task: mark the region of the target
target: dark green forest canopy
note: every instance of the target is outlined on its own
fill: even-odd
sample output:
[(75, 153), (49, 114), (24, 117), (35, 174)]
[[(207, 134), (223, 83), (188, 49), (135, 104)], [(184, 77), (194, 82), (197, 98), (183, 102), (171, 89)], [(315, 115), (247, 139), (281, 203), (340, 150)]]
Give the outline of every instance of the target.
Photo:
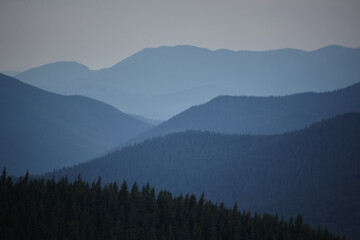
[(140, 186), (150, 182), (157, 189), (167, 189), (176, 195), (190, 192), (199, 196), (203, 191), (209, 200), (219, 203), (224, 202), (226, 207), (230, 207), (236, 202), (243, 208), (261, 213), (265, 212), (278, 213), (286, 218), (301, 213), (306, 221), (315, 227), (319, 224), (328, 227), (332, 233), (347, 234), (350, 239), (357, 239), (360, 233), (359, 225), (360, 197), (360, 113), (349, 113), (317, 123), (306, 129), (286, 134), (267, 136), (243, 136), (218, 134), (207, 132), (189, 131), (156, 138), (123, 149), (93, 161), (50, 173), (46, 177), (51, 179), (54, 173), (56, 179), (66, 176), (73, 181), (80, 173), (84, 180), (91, 182), (101, 175), (104, 183), (121, 182), (125, 179), (128, 183), (136, 181)]
[(66, 177), (58, 181), (41, 179), (30, 179), (28, 174), (14, 182), (11, 177), (7, 177), (4, 169), (0, 182), (0, 239), (140, 239), (225, 239), (234, 240), (239, 239), (264, 240), (268, 239), (289, 240), (303, 239), (312, 240), (334, 240), (346, 239), (331, 235), (327, 230), (319, 227), (315, 230), (305, 223), (300, 215), (287, 221), (277, 215), (264, 214), (260, 215), (240, 210), (236, 204), (232, 209), (226, 208), (223, 204), (217, 205), (205, 199), (203, 194), (198, 200), (194, 195), (187, 194), (174, 197), (170, 191), (160, 191), (156, 196), (154, 188), (151, 188), (148, 184), (140, 189), (135, 182), (130, 190), (125, 180), (119, 188), (118, 183), (111, 183), (101, 187), (101, 178), (91, 184), (82, 180), (79, 176), (75, 181), (69, 182)]

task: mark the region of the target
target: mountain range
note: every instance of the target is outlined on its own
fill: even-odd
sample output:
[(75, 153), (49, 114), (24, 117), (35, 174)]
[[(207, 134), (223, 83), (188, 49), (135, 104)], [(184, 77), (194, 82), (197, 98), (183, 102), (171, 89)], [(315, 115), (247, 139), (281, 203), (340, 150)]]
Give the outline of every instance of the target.
[(308, 222), (315, 226), (319, 225), (328, 227), (334, 232), (340, 234), (345, 233), (352, 237), (359, 236), (360, 186), (360, 113), (348, 113), (314, 124), (303, 130), (277, 135), (226, 135), (207, 132), (191, 131), (171, 134), (164, 137), (158, 137), (125, 148), (94, 160), (47, 174), (50, 179), (53, 175), (57, 178), (64, 176), (74, 179), (80, 174), (83, 179), (92, 183), (99, 175), (104, 183), (116, 181), (137, 182), (140, 186), (150, 182), (158, 189), (168, 189), (176, 194), (191, 192), (200, 195), (203, 191), (207, 198), (218, 203), (222, 201), (230, 207), (236, 201), (241, 208), (259, 212), (277, 212), (281, 215), (287, 217), (301, 213)]
[(274, 96), (298, 93), (310, 91), (329, 91), (345, 87), (360, 81), (360, 69), (358, 65), (360, 61), (360, 48), (347, 48), (339, 46), (330, 46), (309, 52), (293, 49), (285, 49), (257, 52), (249, 51), (211, 50), (190, 46), (176, 46), (172, 47), (146, 48), (109, 68), (94, 71), (81, 64), (70, 62), (60, 62), (49, 64), (20, 73), (16, 77), (25, 82), (40, 88), (60, 94), (71, 95), (75, 94), (86, 96), (100, 100), (114, 106), (122, 111), (155, 119), (165, 120), (194, 105), (204, 103), (217, 96), (222, 95)]
[(33, 173), (42, 173), (53, 169), (76, 164), (93, 158), (112, 148), (116, 145), (150, 129), (151, 125), (138, 120), (105, 103), (82, 96), (63, 96), (42, 90), (21, 82), (17, 79), (0, 74), (0, 165), (5, 166), (11, 175), (23, 175), (27, 169)]
[(131, 140), (120, 145), (118, 149), (125, 145), (136, 143), (155, 136), (163, 136), (170, 133), (179, 132), (187, 130), (199, 130), (230, 134), (278, 134), (301, 129), (311, 125), (311, 124), (336, 115), (348, 112), (360, 112), (360, 82), (346, 88), (329, 92), (317, 93), (311, 92), (278, 97), (257, 97), (235, 96), (219, 96), (204, 104), (194, 106), (166, 121), (143, 133)]
[(32, 174), (45, 174), (46, 179), (68, 177), (72, 181), (80, 174), (85, 181), (92, 182), (100, 176), (104, 183), (128, 181), (144, 185), (149, 182), (158, 189), (167, 189), (175, 194), (194, 193), (199, 196), (203, 191), (211, 201), (231, 206), (236, 202), (242, 208), (261, 213), (266, 212), (277, 213), (288, 218), (299, 213), (315, 227), (319, 224), (340, 235), (346, 233), (352, 240), (359, 236), (360, 188), (360, 67), (360, 48), (346, 48), (338, 46), (331, 46), (309, 52), (291, 49), (258, 52), (219, 50), (215, 51), (191, 46), (176, 46), (145, 49), (109, 68), (94, 71), (83, 65), (75, 62), (62, 62), (52, 63), (17, 74), (15, 78), (0, 74), (0, 162), (12, 176), (21, 176), (27, 169)]

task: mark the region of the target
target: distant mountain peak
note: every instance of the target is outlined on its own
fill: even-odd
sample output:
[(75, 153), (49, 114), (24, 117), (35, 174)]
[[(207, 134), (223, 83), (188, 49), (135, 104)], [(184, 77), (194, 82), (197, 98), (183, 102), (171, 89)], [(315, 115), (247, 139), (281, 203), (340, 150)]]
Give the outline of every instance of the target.
[[(62, 63), (54, 64), (60, 70), (52, 69), (50, 65), (17, 75), (20, 80), (49, 91), (67, 95), (75, 94), (87, 96), (106, 102), (125, 112), (129, 112), (154, 119), (168, 119), (178, 113), (192, 106), (206, 102), (219, 95), (275, 96), (281, 96), (303, 92), (319, 92), (330, 91), (348, 86), (360, 80), (360, 50), (337, 46), (330, 46), (313, 51), (306, 51), (288, 48), (266, 51), (253, 51), (211, 50), (189, 45), (179, 45), (144, 49), (132, 55), (113, 66), (102, 70), (92, 71), (85, 67), (75, 67), (65, 71)], [(201, 91), (200, 86), (214, 86)]]
[(28, 71), (40, 70), (55, 69), (61, 71), (69, 69), (74, 69), (91, 70), (86, 66), (84, 65), (74, 61), (58, 61), (50, 63), (29, 69), (21, 73), (25, 73)]

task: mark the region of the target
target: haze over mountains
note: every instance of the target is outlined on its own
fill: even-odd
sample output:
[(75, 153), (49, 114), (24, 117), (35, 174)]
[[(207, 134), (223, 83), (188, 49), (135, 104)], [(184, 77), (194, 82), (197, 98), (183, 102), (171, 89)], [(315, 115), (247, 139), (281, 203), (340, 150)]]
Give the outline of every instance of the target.
[(277, 134), (301, 129), (323, 119), (347, 112), (360, 112), (360, 82), (346, 88), (329, 92), (319, 93), (304, 93), (278, 97), (256, 97), (234, 96), (219, 96), (204, 104), (194, 106), (163, 123), (158, 125), (146, 132), (124, 144), (129, 144), (142, 141), (155, 136), (162, 136), (171, 133), (189, 130), (195, 130), (210, 131), (229, 134)]
[(9, 76), (13, 77), (21, 73), (22, 72), (18, 71), (8, 70), (10, 71), (4, 71), (0, 73), (7, 75), (8, 76)]
[(48, 174), (48, 178), (55, 174), (56, 177), (67, 176), (74, 180), (80, 173), (82, 178), (91, 182), (99, 176), (106, 182), (118, 181), (137, 182), (140, 186), (149, 181), (158, 189), (167, 189), (177, 194), (191, 192), (198, 194), (204, 193), (212, 201), (222, 201), (231, 206), (235, 201), (243, 208), (258, 211), (276, 212), (287, 217), (301, 212), (306, 220), (313, 224), (331, 227), (332, 231), (340, 234), (346, 233), (350, 236), (358, 236), (360, 198), (360, 113), (348, 113), (313, 125), (303, 130), (279, 135), (261, 136), (246, 135), (242, 136), (193, 131), (172, 134), (152, 139), (123, 149), (98, 159)]
[(360, 78), (360, 48), (348, 48), (337, 46), (330, 46), (309, 52), (292, 49), (284, 49), (260, 52), (219, 50), (215, 51), (189, 46), (177, 46), (173, 47), (147, 48), (129, 57), (110, 68), (93, 71), (80, 64), (60, 62), (46, 65), (23, 72), (15, 77), (25, 82), (46, 90), (62, 94), (77, 94), (91, 97), (106, 102), (125, 112), (141, 115), (149, 118), (165, 120), (191, 106), (206, 102), (219, 95), (240, 95), (257, 96), (280, 95), (312, 91), (329, 91), (345, 87), (358, 82)]
[(107, 104), (83, 96), (63, 96), (38, 89), (13, 78), (0, 74), (0, 165), (5, 166), (11, 175), (22, 175), (27, 170), (34, 174), (40, 173), (86, 161), (103, 153), (121, 142), (125, 141), (151, 128), (151, 126), (130, 116)]
[(74, 62), (58, 62), (54, 63), (47, 64), (38, 68), (33, 68), (19, 74), (14, 77), (21, 80), (26, 79), (30, 79), (32, 80), (23, 81), (34, 86), (42, 88), (42, 89), (61, 94), (73, 94), (75, 93), (69, 92), (68, 88), (75, 87), (79, 84), (83, 84), (81, 79), (77, 80), (79, 78), (86, 76), (92, 72), (89, 68), (81, 64)]
[(189, 46), (146, 48), (109, 68), (95, 71), (77, 62), (58, 62), (30, 69), (15, 76), (20, 80), (0, 74), (0, 165), (5, 166), (10, 175), (20, 176), (27, 170), (32, 174), (46, 174), (46, 178), (66, 176), (74, 180), (80, 173), (85, 180), (91, 182), (101, 176), (104, 182), (121, 181), (125, 180), (143, 185), (148, 181), (158, 189), (167, 189), (175, 193), (204, 193), (211, 201), (224, 202), (230, 207), (236, 201), (241, 208), (262, 212), (276, 212), (287, 217), (301, 213), (310, 224), (328, 226), (334, 234), (346, 233), (353, 239), (359, 236), (360, 188), (360, 48), (348, 48), (332, 46), (309, 52), (292, 49), (284, 49), (260, 52), (219, 50), (215, 51)]
[(142, 116), (133, 114), (128, 114), (131, 116), (137, 119), (149, 124), (154, 126), (158, 125), (164, 121), (158, 120), (150, 119)]

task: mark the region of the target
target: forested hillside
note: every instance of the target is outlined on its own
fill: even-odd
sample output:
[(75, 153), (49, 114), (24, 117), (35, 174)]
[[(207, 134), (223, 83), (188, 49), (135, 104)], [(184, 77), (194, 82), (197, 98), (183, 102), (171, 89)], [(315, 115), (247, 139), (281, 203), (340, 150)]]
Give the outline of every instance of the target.
[(128, 115), (107, 104), (86, 97), (76, 96), (64, 96), (48, 92), (23, 83), (16, 79), (0, 74), (0, 166), (6, 166), (10, 174), (15, 175), (23, 174), (27, 169), (33, 173), (43, 173), (53, 169), (76, 164), (94, 158), (118, 144), (131, 138), (151, 128), (151, 126)]
[(327, 229), (318, 228), (315, 230), (305, 223), (301, 215), (287, 221), (277, 215), (264, 214), (260, 215), (240, 210), (236, 203), (232, 209), (226, 207), (222, 204), (215, 204), (205, 199), (203, 194), (198, 200), (195, 195), (187, 195), (174, 196), (168, 191), (161, 191), (156, 195), (155, 190), (148, 184), (140, 189), (135, 182), (130, 189), (125, 181), (120, 187), (115, 183), (106, 184), (102, 189), (100, 179), (90, 184), (78, 178), (71, 184), (66, 178), (59, 181), (39, 179), (29, 181), (29, 176), (22, 177), (15, 183), (4, 171), (0, 180), (0, 239), (89, 239), (116, 239), (131, 240), (182, 239), (187, 240), (196, 239), (213, 240), (217, 239), (232, 240), (264, 240), (268, 239), (287, 240), (335, 240), (346, 239), (330, 235)]
[(203, 191), (211, 201), (223, 201), (228, 207), (237, 202), (241, 207), (258, 211), (277, 212), (286, 216), (294, 215), (300, 212), (308, 222), (314, 225), (320, 224), (330, 227), (336, 233), (346, 233), (352, 237), (359, 236), (360, 189), (360, 113), (349, 113), (315, 124), (304, 130), (279, 135), (261, 136), (244, 135), (240, 136), (191, 131), (154, 138), (133, 146), (126, 147), (121, 150), (95, 160), (48, 174), (49, 179), (53, 174), (58, 178), (65, 175), (74, 180), (78, 174), (88, 181), (92, 181), (100, 175), (104, 182), (136, 181), (141, 185), (151, 182), (157, 189), (168, 189), (176, 194), (191, 192), (200, 195)]

